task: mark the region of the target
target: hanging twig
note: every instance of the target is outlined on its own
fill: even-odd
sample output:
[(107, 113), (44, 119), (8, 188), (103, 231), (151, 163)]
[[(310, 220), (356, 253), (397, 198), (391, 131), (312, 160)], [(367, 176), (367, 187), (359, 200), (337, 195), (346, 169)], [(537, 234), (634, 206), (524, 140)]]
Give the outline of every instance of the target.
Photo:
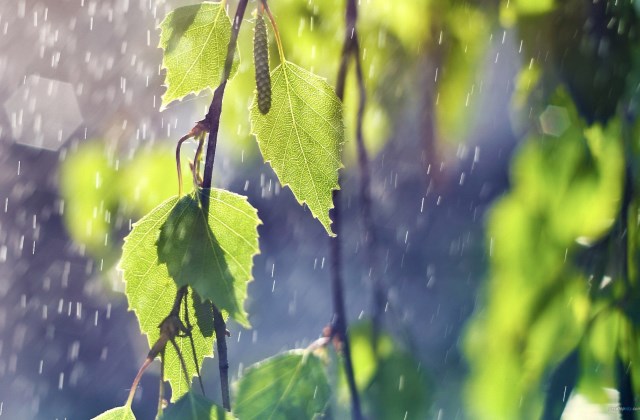
[[(232, 30), (227, 52), (224, 69), (221, 82), (215, 91), (207, 114), (201, 122), (205, 125), (209, 134), (207, 145), (201, 199), (204, 214), (208, 216), (209, 208), (209, 197), (212, 180), (213, 170), (222, 105), (222, 101), (227, 81), (231, 72), (239, 31), (247, 6), (248, 0), (239, 0), (235, 16), (232, 25)], [(226, 324), (220, 311), (216, 306), (212, 304), (217, 347), (217, 355), (219, 367), (222, 398), (223, 405), (227, 412), (231, 410), (228, 374), (229, 366), (227, 356), (226, 334), (227, 334)]]
[[(373, 291), (372, 296), (373, 331), (374, 351), (377, 355), (377, 345), (382, 315), (384, 311), (386, 296), (381, 279), (381, 274), (377, 268), (377, 237), (373, 221), (371, 193), (371, 179), (369, 159), (364, 140), (363, 129), (363, 122), (366, 99), (366, 91), (363, 74), (358, 36), (354, 29), (351, 53), (355, 63), (356, 77), (358, 85), (359, 99), (356, 126), (356, 141), (360, 179), (360, 197), (362, 212), (362, 222), (364, 229), (364, 237), (363, 244), (367, 266), (370, 268), (370, 276)], [(357, 16), (353, 15), (354, 27)], [(355, 0), (349, 2), (355, 4)]]
[(192, 354), (198, 376), (199, 383), (203, 396), (206, 396), (202, 380), (200, 373), (200, 369), (196, 351), (193, 337), (191, 333), (192, 329), (188, 314), (188, 290), (184, 295), (183, 300), (183, 304), (185, 323), (186, 328), (188, 332), (186, 335), (189, 339), (191, 344)]
[(157, 418), (161, 417), (165, 406), (164, 395), (164, 380), (165, 374), (164, 376), (165, 366), (165, 351), (163, 351), (160, 356), (161, 360), (161, 366), (159, 386), (158, 406), (157, 411)]
[[(333, 229), (337, 237), (330, 240), (332, 291), (333, 308), (334, 312), (331, 328), (331, 335), (336, 337), (341, 341), (345, 371), (351, 395), (352, 417), (357, 420), (363, 419), (358, 391), (356, 385), (349, 340), (347, 334), (347, 321), (344, 301), (343, 282), (341, 274), (341, 217), (340, 211), (341, 207), (339, 190), (335, 190), (333, 194), (334, 208), (332, 213), (333, 219)], [(367, 174), (362, 180), (368, 183), (368, 158), (364, 149), (361, 126), (365, 100), (364, 84), (359, 59), (359, 47), (356, 29), (357, 11), (355, 0), (348, 0), (346, 6), (346, 29), (341, 58), (336, 84), (336, 94), (342, 102), (344, 98), (344, 91), (349, 59), (355, 54), (356, 60), (356, 69), (360, 93), (360, 101), (358, 111), (357, 131), (359, 155), (359, 163), (364, 163), (367, 168)]]

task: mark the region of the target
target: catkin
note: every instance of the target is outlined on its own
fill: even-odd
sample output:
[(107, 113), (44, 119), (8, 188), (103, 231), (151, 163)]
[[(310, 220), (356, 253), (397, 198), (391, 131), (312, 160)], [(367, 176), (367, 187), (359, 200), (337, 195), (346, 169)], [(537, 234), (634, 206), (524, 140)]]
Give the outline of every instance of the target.
[(267, 114), (271, 106), (271, 84), (269, 64), (268, 39), (267, 32), (267, 28), (262, 14), (258, 14), (255, 25), (254, 36), (254, 52), (255, 74), (257, 93), (258, 110), (263, 114)]

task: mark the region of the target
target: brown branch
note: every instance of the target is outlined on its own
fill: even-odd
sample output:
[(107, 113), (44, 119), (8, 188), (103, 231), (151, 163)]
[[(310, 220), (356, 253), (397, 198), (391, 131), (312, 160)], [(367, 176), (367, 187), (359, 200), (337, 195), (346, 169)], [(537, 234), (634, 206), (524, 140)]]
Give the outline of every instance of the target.
[(370, 269), (370, 276), (372, 284), (372, 311), (374, 352), (377, 356), (377, 345), (382, 315), (384, 311), (386, 296), (377, 266), (379, 260), (376, 255), (377, 245), (377, 237), (373, 221), (371, 191), (371, 179), (369, 158), (364, 140), (363, 129), (364, 112), (367, 98), (360, 54), (360, 47), (357, 32), (354, 31), (351, 51), (355, 62), (356, 77), (358, 85), (359, 99), (356, 123), (356, 141), (359, 171), (360, 175), (360, 197), (364, 235), (363, 246), (367, 265)]
[[(215, 91), (207, 114), (202, 122), (206, 126), (209, 133), (203, 178), (201, 200), (204, 214), (209, 215), (209, 196), (211, 187), (218, 133), (222, 108), (222, 101), (227, 81), (230, 75), (234, 59), (239, 31), (247, 6), (248, 0), (240, 0), (238, 4), (232, 25), (232, 29), (221, 83)], [(231, 411), (228, 374), (229, 365), (227, 356), (226, 333), (226, 323), (219, 309), (212, 303), (214, 318), (214, 328), (216, 336), (217, 352), (219, 366), (221, 390), (223, 406), (227, 411)]]
[[(333, 307), (333, 315), (331, 329), (331, 335), (337, 337), (341, 343), (345, 371), (350, 391), (351, 399), (352, 417), (356, 420), (363, 419), (359, 395), (356, 384), (349, 339), (347, 333), (347, 323), (343, 288), (341, 252), (341, 215), (340, 190), (334, 190), (333, 195), (334, 207), (332, 212), (333, 220), (333, 229), (337, 236), (330, 240), (330, 253), (332, 261), (331, 270), (331, 280)], [(358, 42), (356, 29), (357, 15), (357, 8), (355, 0), (348, 0), (346, 6), (346, 27), (340, 64), (336, 82), (336, 93), (339, 99), (343, 102), (345, 85), (349, 59), (357, 52)], [(364, 97), (363, 82), (359, 79), (360, 93), (360, 103), (358, 111), (358, 134), (362, 140), (361, 124), (364, 107)], [(368, 161), (365, 151), (364, 158)], [(359, 57), (355, 56), (359, 63)]]

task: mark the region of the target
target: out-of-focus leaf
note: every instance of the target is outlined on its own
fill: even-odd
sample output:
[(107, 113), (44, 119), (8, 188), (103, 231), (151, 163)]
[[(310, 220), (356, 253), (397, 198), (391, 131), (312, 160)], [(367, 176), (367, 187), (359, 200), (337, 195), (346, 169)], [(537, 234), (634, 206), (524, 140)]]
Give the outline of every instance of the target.
[(621, 326), (621, 312), (605, 310), (596, 315), (581, 346), (580, 359), (580, 378), (575, 391), (594, 404), (609, 404), (610, 397), (605, 390), (609, 388), (615, 388), (615, 363), (617, 343), (619, 342), (619, 333)]
[(104, 256), (110, 244), (111, 222), (112, 216), (117, 207), (117, 173), (107, 156), (103, 145), (97, 142), (91, 142), (83, 145), (74, 153), (70, 154), (61, 167), (60, 186), (65, 202), (64, 213), (65, 223), (72, 237), (77, 241), (86, 246), (94, 256)]
[(429, 388), (422, 367), (409, 354), (395, 351), (386, 358), (382, 360), (365, 393), (370, 416), (382, 419), (392, 419), (399, 418), (420, 420), (425, 418), (432, 398), (429, 394)]
[[(148, 213), (158, 205), (178, 193), (178, 184), (174, 150), (164, 147), (157, 147), (152, 150), (140, 152), (127, 162), (117, 176), (122, 210), (128, 214), (140, 217)], [(183, 191), (190, 192), (194, 189), (188, 160), (183, 157), (181, 161), (183, 180)]]
[(300, 204), (306, 203), (314, 217), (320, 221), (328, 233), (333, 236), (329, 211), (333, 206), (332, 191), (338, 189), (338, 170), (342, 167), (341, 158), (341, 151), (344, 140), (344, 127), (341, 104), (332, 87), (327, 84), (325, 80), (290, 62), (285, 62), (272, 71), (272, 104), (270, 112), (264, 116), (258, 109), (255, 98), (251, 110), (252, 131), (255, 135), (264, 159), (269, 162), (283, 185), (289, 186)]
[(512, 171), (514, 180), (514, 194), (519, 196), (519, 201), (531, 207), (530, 213), (546, 214), (549, 225), (548, 232), (563, 243), (569, 243), (578, 239), (582, 242), (593, 242), (611, 227), (618, 210), (621, 197), (624, 166), (620, 124), (616, 119), (605, 127), (598, 125), (586, 127), (566, 94), (559, 93), (550, 104), (565, 110), (568, 121), (568, 128), (558, 137), (533, 135), (516, 158)]
[(294, 350), (262, 361), (248, 368), (238, 382), (236, 401), (234, 405), (234, 413), (241, 419), (245, 420), (266, 418), (275, 420), (296, 419), (310, 419), (325, 412), (328, 405), (331, 392), (322, 363), (316, 356), (303, 350)]
[(477, 109), (478, 100), (481, 89), (481, 69), (490, 40), (489, 35), (490, 29), (486, 14), (466, 5), (462, 7), (451, 7), (447, 14), (447, 26), (450, 30), (445, 39), (447, 49), (443, 64), (438, 74), (436, 102), (436, 113), (438, 138), (442, 141), (455, 144), (466, 140), (468, 134), (473, 128), (478, 114)]
[(520, 14), (537, 14), (546, 13), (553, 10), (555, 7), (555, 0), (516, 0), (510, 2)]
[(503, 0), (500, 9), (500, 19), (503, 24), (508, 27), (512, 26), (517, 21), (518, 17), (545, 14), (553, 11), (556, 7), (555, 0)]
[[(192, 93), (197, 94), (205, 89), (214, 90), (220, 84), (231, 33), (231, 23), (225, 8), (220, 3), (204, 2), (196, 5), (180, 7), (170, 12), (160, 24), (161, 33), (159, 47), (163, 49), (163, 58), (162, 67), (166, 69), (166, 82), (167, 90), (163, 95), (161, 109), (165, 108), (171, 101), (179, 100)], [(239, 61), (239, 55), (235, 55), (231, 75), (236, 72)]]
[(133, 413), (130, 407), (126, 406), (122, 406), (124, 407), (119, 407), (111, 409), (101, 414), (92, 420), (137, 420)]
[(606, 311), (598, 316), (593, 322), (586, 344), (589, 346), (591, 353), (597, 362), (603, 365), (611, 365), (614, 359), (616, 346), (615, 345), (618, 341), (618, 336), (621, 325), (621, 316), (619, 312), (615, 311)]
[(587, 279), (566, 261), (578, 250), (578, 243), (592, 243), (608, 232), (617, 214), (621, 198), (623, 175), (623, 156), (619, 123), (613, 120), (605, 127), (597, 125), (586, 127), (566, 94), (559, 92), (548, 105), (554, 105), (554, 112), (561, 108), (567, 120), (561, 130), (550, 135), (531, 135), (519, 152), (512, 167), (513, 190), (494, 206), (488, 226), (490, 261), (490, 275), (486, 291), (486, 310), (470, 324), (467, 334), (466, 349), (472, 370), (466, 393), (475, 418), (535, 418), (542, 414), (542, 397), (541, 386), (550, 366), (556, 365), (580, 341), (593, 306), (589, 297)]
[(523, 135), (531, 128), (532, 122), (531, 110), (537, 109), (533, 106), (542, 99), (540, 89), (536, 89), (541, 82), (542, 74), (540, 66), (533, 64), (520, 70), (515, 81), (515, 88), (510, 101), (510, 118), (512, 127), (515, 133)]
[(176, 202), (164, 220), (157, 219), (162, 224), (160, 236), (157, 243), (157, 253), (160, 263), (166, 264), (169, 274), (178, 286), (189, 285), (194, 288), (202, 298), (211, 300), (219, 309), (227, 311), (232, 318), (244, 326), (249, 327), (249, 322), (243, 306), (247, 296), (247, 285), (253, 278), (251, 272), (253, 264), (253, 257), (259, 252), (257, 227), (261, 222), (257, 215), (257, 210), (249, 204), (245, 197), (221, 189), (211, 189), (207, 218), (196, 193), (185, 196)]
[[(350, 345), (356, 383), (360, 394), (364, 412), (367, 418), (388, 419), (398, 418), (417, 419), (425, 418), (432, 399), (431, 381), (424, 368), (409, 354), (396, 346), (392, 337), (383, 332), (379, 335), (377, 345), (377, 355), (374, 349), (371, 321), (364, 321), (351, 326), (349, 330)], [(350, 392), (341, 363), (336, 390), (336, 417), (347, 415), (350, 399)]]
[(163, 411), (161, 419), (170, 420), (232, 420), (236, 418), (223, 408), (217, 405), (212, 401), (191, 391), (184, 395), (176, 402)]
[[(76, 151), (71, 153), (61, 166), (61, 192), (65, 202), (65, 223), (72, 238), (77, 242), (86, 246), (94, 258), (110, 257), (113, 252), (115, 258), (116, 241), (111, 239), (120, 229), (118, 220), (139, 217), (149, 212), (158, 204), (173, 196), (178, 191), (174, 152), (170, 148), (158, 146), (153, 149), (136, 153), (131, 159), (112, 162), (104, 145), (96, 141), (83, 144)], [(188, 192), (193, 189), (188, 162), (183, 157), (182, 166), (184, 188)]]
[(414, 54), (418, 54), (423, 46), (431, 37), (433, 15), (431, 10), (432, 2), (428, 0), (415, 0), (408, 2), (401, 1), (397, 2), (391, 2), (384, 0), (369, 0), (361, 7), (360, 24), (364, 31), (382, 28), (392, 36), (397, 37), (408, 51)]
[[(169, 274), (167, 265), (159, 261), (157, 242), (161, 233), (161, 229), (178, 201), (176, 196), (161, 204), (135, 224), (131, 232), (125, 240), (122, 259), (120, 263), (126, 285), (125, 291), (129, 304), (129, 309), (134, 311), (140, 325), (140, 329), (147, 337), (151, 347), (159, 337), (159, 326), (172, 308), (177, 290), (176, 284)], [(188, 302), (189, 320), (195, 327), (191, 332), (199, 365), (202, 366), (203, 358), (212, 356), (214, 339), (211, 305), (190, 290)], [(189, 391), (190, 383), (186, 382), (181, 363), (173, 346), (168, 342), (165, 353), (165, 376), (172, 388), (172, 401), (176, 400)], [(184, 359), (187, 371), (187, 377), (191, 378), (198, 373), (192, 355), (190, 340), (185, 337), (177, 337), (175, 341)]]

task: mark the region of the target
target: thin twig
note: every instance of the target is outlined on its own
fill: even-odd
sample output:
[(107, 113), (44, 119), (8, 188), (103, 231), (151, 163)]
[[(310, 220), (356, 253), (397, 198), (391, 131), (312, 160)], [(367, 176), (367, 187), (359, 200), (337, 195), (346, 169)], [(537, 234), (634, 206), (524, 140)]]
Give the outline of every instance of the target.
[(125, 404), (126, 407), (131, 407), (136, 390), (140, 380), (144, 372), (153, 361), (151, 358), (147, 358), (139, 369), (139, 370), (132, 384), (127, 400)]
[(187, 385), (188, 386), (192, 385), (189, 377), (188, 372), (184, 358), (183, 358), (179, 347), (178, 347), (174, 337), (173, 336), (170, 340), (170, 341), (179, 357), (179, 360), (181, 364), (184, 374)]
[(164, 373), (165, 369), (165, 353), (164, 349), (161, 353), (161, 368), (160, 372), (159, 391), (158, 401), (157, 418), (161, 417), (164, 407), (164, 385), (165, 377)]
[[(332, 296), (334, 313), (332, 323), (331, 334), (337, 336), (342, 345), (344, 365), (351, 396), (352, 416), (355, 420), (363, 419), (359, 395), (355, 381), (355, 376), (351, 357), (350, 344), (347, 334), (347, 321), (344, 301), (343, 282), (341, 274), (341, 228), (340, 195), (339, 190), (334, 190), (333, 195), (334, 206), (333, 213), (333, 229), (337, 236), (330, 240), (330, 249), (332, 261), (331, 269), (332, 283)], [(353, 55), (354, 48), (357, 44), (357, 33), (355, 28), (357, 19), (357, 7), (354, 0), (348, 0), (346, 6), (346, 29), (341, 58), (336, 84), (336, 93), (339, 99), (343, 102), (345, 84), (349, 58)], [(364, 106), (361, 96), (361, 103), (359, 109), (359, 119)]]
[(355, 381), (355, 377), (351, 355), (349, 340), (347, 333), (347, 326), (346, 313), (344, 301), (343, 284), (341, 273), (341, 256), (340, 231), (341, 222), (340, 217), (339, 190), (334, 190), (333, 195), (334, 202), (333, 215), (333, 229), (337, 236), (330, 239), (331, 272), (331, 284), (333, 308), (333, 316), (331, 324), (332, 335), (337, 336), (342, 345), (342, 349), (344, 365), (351, 396), (352, 411), (352, 415), (355, 420), (362, 420), (362, 415), (359, 396)]
[(360, 196), (364, 237), (363, 244), (365, 255), (366, 264), (370, 269), (370, 277), (373, 291), (372, 296), (373, 338), (374, 352), (377, 357), (377, 344), (386, 300), (386, 296), (378, 268), (377, 247), (377, 237), (373, 221), (371, 191), (371, 179), (369, 159), (364, 140), (363, 128), (364, 112), (367, 99), (361, 60), (358, 33), (354, 31), (351, 49), (355, 64), (356, 77), (358, 85), (359, 97), (356, 125), (356, 141), (360, 179)]
[[(222, 105), (222, 101), (227, 81), (231, 72), (239, 31), (246, 9), (248, 0), (240, 0), (238, 4), (232, 27), (222, 79), (220, 84), (214, 93), (208, 112), (203, 121), (209, 132), (204, 169), (201, 200), (204, 214), (208, 216), (209, 208), (209, 196), (212, 182), (213, 170)], [(226, 324), (222, 315), (216, 306), (212, 304), (214, 319), (214, 328), (216, 336), (217, 354), (219, 365), (220, 378), (223, 406), (227, 411), (231, 411), (228, 375), (228, 366), (226, 339)]]
[(185, 292), (183, 301), (184, 307), (185, 326), (188, 331), (187, 335), (190, 341), (192, 352), (193, 359), (195, 364), (196, 370), (198, 377), (199, 383), (203, 396), (206, 396), (203, 384), (198, 360), (196, 352), (195, 345), (193, 337), (191, 333), (192, 329), (188, 314), (188, 296)]
[(218, 355), (217, 353), (218, 360), (222, 398), (224, 408), (230, 411), (231, 407), (230, 401), (229, 380), (229, 368), (226, 339), (227, 335), (226, 323), (220, 310), (213, 304), (212, 305), (214, 325), (214, 329), (216, 336), (217, 347)]

